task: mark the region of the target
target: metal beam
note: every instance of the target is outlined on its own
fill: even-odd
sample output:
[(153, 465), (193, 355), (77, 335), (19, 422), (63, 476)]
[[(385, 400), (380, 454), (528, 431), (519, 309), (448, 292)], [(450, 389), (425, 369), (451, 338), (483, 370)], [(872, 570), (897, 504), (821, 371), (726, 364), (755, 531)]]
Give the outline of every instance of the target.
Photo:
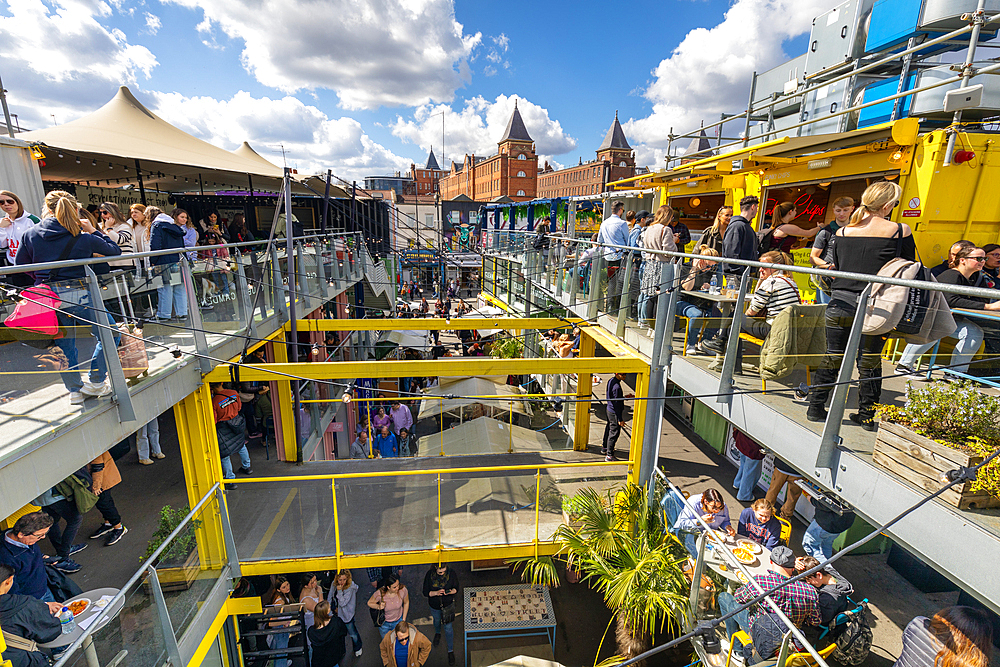
[[(351, 379), (361, 377), (419, 377), (577, 373), (607, 373), (612, 372), (635, 373), (648, 371), (648, 364), (639, 357), (561, 358), (531, 359), (499, 359), (479, 357), (462, 357), (423, 361), (306, 362), (298, 363), (276, 363), (240, 366), (240, 381), (288, 381), (290, 376), (305, 379)], [(204, 377), (207, 382), (226, 382), (231, 380), (228, 366), (219, 366)]]
[[(568, 327), (567, 319), (574, 324), (579, 324), (575, 319), (508, 317), (502, 316), (495, 318), (414, 318), (405, 320), (405, 329), (419, 331), (454, 330), (460, 322), (463, 328), (476, 329), (490, 329), (503, 328), (508, 330), (523, 329), (534, 329), (543, 330)], [(319, 319), (297, 320), (298, 331), (389, 331), (399, 329), (401, 324), (399, 319), (385, 318), (368, 318), (364, 319)], [(290, 323), (285, 322), (286, 330), (290, 329)]]

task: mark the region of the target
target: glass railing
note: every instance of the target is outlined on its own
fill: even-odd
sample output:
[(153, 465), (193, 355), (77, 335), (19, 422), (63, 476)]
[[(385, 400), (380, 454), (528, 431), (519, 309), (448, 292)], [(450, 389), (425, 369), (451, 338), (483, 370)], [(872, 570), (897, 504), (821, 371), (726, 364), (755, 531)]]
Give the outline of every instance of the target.
[[(0, 337), (0, 373), (9, 378), (7, 391), (0, 391), (0, 423), (4, 428), (3, 454), (51, 435), (58, 428), (108, 405), (97, 398), (105, 394), (117, 402), (123, 422), (132, 415), (131, 396), (145, 381), (193, 362), (206, 371), (213, 364), (207, 357), (232, 356), (225, 345), (243, 334), (262, 339), (280, 327), (288, 313), (287, 262), (283, 238), (266, 251), (266, 241), (194, 248), (178, 254), (177, 261), (156, 265), (169, 251), (125, 255), (108, 266), (97, 259), (0, 268), (0, 281), (9, 285), (0, 299), (4, 319), (13, 314), (19, 300), (38, 311), (35, 320), (20, 328), (8, 324)], [(303, 237), (294, 243), (297, 316), (301, 316), (329, 301), (335, 294), (361, 278), (367, 252), (358, 233), (341, 233), (318, 237)], [(56, 307), (42, 292), (24, 291), (21, 284), (32, 284), (28, 273), (41, 267), (82, 272), (81, 278), (51, 283), (62, 303)], [(58, 307), (57, 322), (51, 322), (53, 309)], [(205, 355), (193, 360), (190, 354)]]
[(224, 512), (220, 513), (221, 494), (216, 486), (186, 515), (178, 510), (176, 526), (121, 589), (101, 589), (86, 592), (80, 597), (90, 604), (78, 617), (78, 629), (69, 637), (73, 642), (54, 649), (59, 654), (55, 666), (141, 665), (186, 664), (229, 595), (233, 579), (240, 574), (231, 547), (232, 535)]
[(561, 499), (587, 486), (602, 491), (624, 483), (629, 462), (589, 463), (437, 469), (425, 471), (388, 471), (288, 478), (230, 480), (236, 487), (224, 492), (241, 562), (264, 561), (314, 557), (336, 557), (453, 548), (550, 543), (556, 528), (563, 521)]
[[(556, 258), (550, 249), (548, 260), (522, 240), (534, 238), (532, 232), (497, 232), (496, 275), (501, 276), (509, 264), (525, 268), (534, 315), (546, 316), (542, 294), (569, 309), (586, 322), (601, 324), (627, 343), (667, 365), (669, 374), (701, 385), (691, 369), (714, 377), (715, 402), (731, 404), (733, 395), (743, 395), (792, 417), (821, 438), (818, 464), (827, 463), (837, 445), (870, 453), (874, 441), (872, 417), (875, 403), (898, 404), (904, 400), (908, 380), (951, 378), (970, 380), (987, 387), (1000, 387), (1000, 319), (994, 311), (954, 309), (955, 329), (924, 345), (912, 345), (891, 326), (887, 334), (865, 335), (851, 323), (864, 321), (866, 310), (878, 314), (884, 303), (869, 297), (873, 284), (851, 304), (840, 303), (827, 320), (827, 306), (817, 302), (816, 278), (848, 277), (861, 282), (920, 289), (924, 294), (962, 294), (993, 303), (1000, 298), (1000, 291), (826, 271), (803, 266), (781, 266), (775, 277), (794, 287), (802, 301), (781, 318), (775, 310), (762, 311), (765, 295), (759, 293), (761, 268), (769, 274), (773, 265), (729, 259), (721, 269), (718, 258), (666, 252), (659, 253), (665, 260), (629, 261), (628, 256), (616, 263), (611, 251), (629, 249), (602, 245), (583, 239), (562, 240), (568, 251)], [(915, 323), (936, 318), (949, 308), (914, 302), (907, 316)], [(780, 326), (781, 336), (769, 335), (773, 326)], [(861, 390), (847, 390), (853, 384)]]

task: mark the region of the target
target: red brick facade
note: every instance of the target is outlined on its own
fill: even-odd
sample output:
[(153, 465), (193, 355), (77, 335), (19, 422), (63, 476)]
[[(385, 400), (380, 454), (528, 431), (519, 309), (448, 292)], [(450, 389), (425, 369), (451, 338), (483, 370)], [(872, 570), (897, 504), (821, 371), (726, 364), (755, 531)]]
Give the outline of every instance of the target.
[(463, 194), (476, 201), (489, 201), (504, 196), (516, 201), (527, 201), (537, 197), (538, 162), (534, 144), (526, 130), (515, 103), (515, 108), (504, 136), (498, 144), (498, 154), (485, 159), (470, 155), (466, 155), (460, 167), (453, 162), (450, 172), (440, 179), (439, 184), (442, 199), (451, 200)]
[(538, 178), (538, 198), (566, 197), (597, 194), (606, 191), (606, 183), (634, 176), (636, 171), (634, 153), (628, 143), (620, 126), (616, 112), (614, 121), (597, 153), (596, 160), (555, 171), (546, 163)]

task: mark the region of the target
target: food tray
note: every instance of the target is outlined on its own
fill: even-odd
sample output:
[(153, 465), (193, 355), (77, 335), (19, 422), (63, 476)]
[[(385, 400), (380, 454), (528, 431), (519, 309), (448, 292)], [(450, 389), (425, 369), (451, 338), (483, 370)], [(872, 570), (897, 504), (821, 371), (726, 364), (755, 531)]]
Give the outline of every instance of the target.
[[(63, 605), (70, 609), (76, 617), (89, 609), (92, 603), (90, 599), (86, 598), (79, 598)], [(80, 603), (84, 603), (81, 608)]]

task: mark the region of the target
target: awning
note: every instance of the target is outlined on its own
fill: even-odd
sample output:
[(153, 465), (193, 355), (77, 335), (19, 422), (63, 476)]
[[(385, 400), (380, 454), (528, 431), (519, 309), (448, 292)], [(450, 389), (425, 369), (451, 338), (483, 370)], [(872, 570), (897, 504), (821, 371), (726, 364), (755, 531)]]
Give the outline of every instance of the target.
[(609, 186), (632, 184), (661, 185), (678, 178), (709, 173), (715, 176), (730, 173), (728, 166), (720, 170), (719, 165), (741, 159), (766, 162), (768, 157), (780, 159), (805, 158), (810, 155), (886, 141), (902, 146), (909, 146), (915, 142), (919, 132), (919, 122), (912, 117), (847, 132), (800, 137), (783, 137), (767, 142), (746, 146), (722, 155), (708, 157), (684, 164), (672, 169), (613, 182)]
[(434, 398), (421, 400), (418, 419), (437, 416), (444, 412), (453, 412), (476, 405), (484, 406), (497, 414), (513, 412), (527, 415), (531, 414), (530, 406), (523, 399), (499, 397), (525, 393), (520, 388), (505, 384), (507, 378), (479, 376), (464, 378), (440, 378), (438, 385), (423, 392), (429, 396), (455, 395), (463, 398), (438, 399)]
[(418, 456), (430, 456), (443, 454), (448, 456), (463, 455), (516, 453), (552, 451), (552, 447), (545, 435), (535, 431), (488, 417), (479, 417), (444, 431), (423, 437), (418, 440)]
[(430, 333), (429, 331), (397, 330), (387, 332), (383, 332), (378, 342), (387, 342), (394, 343), (399, 346), (424, 351), (429, 351), (433, 345)]
[(450, 266), (462, 268), (479, 268), (482, 264), (482, 257), (477, 253), (445, 253), (445, 263)]
[(283, 175), (282, 169), (263, 158), (245, 144), (235, 151), (228, 151), (192, 136), (158, 117), (141, 104), (123, 85), (112, 100), (91, 114), (64, 124), (21, 134), (20, 138), (32, 144), (40, 144), (45, 157), (41, 172), (44, 180), (118, 184), (137, 183), (135, 160), (139, 161), (145, 187), (169, 192), (198, 190), (200, 177), (206, 190), (245, 189), (250, 174), (255, 189), (277, 190)]

